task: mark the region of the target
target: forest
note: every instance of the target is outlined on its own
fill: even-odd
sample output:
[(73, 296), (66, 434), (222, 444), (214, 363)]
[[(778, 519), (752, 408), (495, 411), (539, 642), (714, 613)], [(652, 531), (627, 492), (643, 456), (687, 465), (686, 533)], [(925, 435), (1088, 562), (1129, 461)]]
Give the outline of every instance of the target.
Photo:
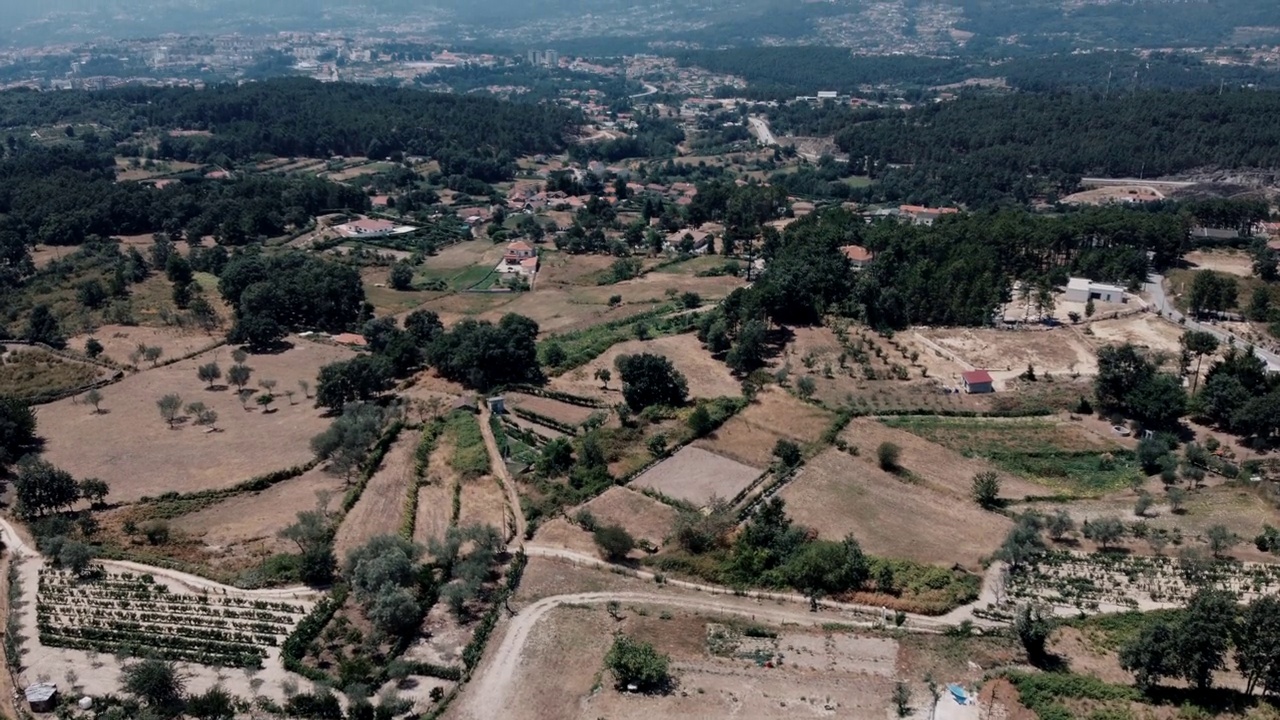
[(1280, 88), (1280, 73), (1245, 62), (1231, 65), (1211, 64), (1186, 53), (1156, 52), (1141, 55), (1131, 51), (1104, 51), (1085, 53), (1019, 53), (1002, 46), (987, 52), (975, 48), (953, 57), (854, 55), (848, 48), (813, 46), (793, 47), (746, 47), (718, 50), (687, 51), (676, 55), (679, 63), (742, 77), (750, 83), (746, 92), (736, 91), (732, 94), (755, 100), (787, 100), (800, 95), (811, 96), (822, 89), (886, 100), (894, 93), (918, 100), (924, 90), (976, 78), (1002, 78), (1010, 88), (1032, 92), (1170, 90), (1191, 90), (1221, 85)]
[(1105, 97), (1098, 94), (973, 96), (904, 111), (875, 109), (854, 113), (850, 124), (835, 135), (838, 146), (853, 158), (869, 160), (878, 183), (867, 199), (909, 199), (914, 202), (957, 202), (986, 207), (1012, 198), (1020, 202), (1073, 190), (1081, 176), (1155, 177), (1203, 169), (1268, 169), (1280, 165), (1280, 127), (1273, 121), (1280, 109), (1280, 92), (1252, 91), (1206, 92), (1149, 92)]
[(324, 209), (366, 210), (369, 198), (357, 189), (315, 178), (255, 176), (216, 181), (193, 177), (158, 188), (138, 183), (116, 183), (114, 157), (66, 146), (48, 148), (23, 146), (11, 150), (0, 162), (0, 257), (14, 267), (22, 266), (32, 245), (79, 245), (91, 236), (137, 235), (162, 231), (197, 238), (212, 235), (228, 246), (284, 234), (287, 228), (303, 226)]
[(306, 79), (285, 78), (256, 83), (215, 85), (205, 89), (129, 87), (99, 92), (40, 93), (20, 90), (0, 93), (0, 128), (7, 129), (65, 123), (98, 123), (120, 137), (146, 130), (200, 130), (213, 134), (163, 138), (158, 151), (163, 157), (200, 162), (240, 161), (264, 153), (283, 157), (388, 156), (396, 153), (429, 156), (452, 150), (492, 159), (563, 150), (580, 119), (576, 112), (547, 105), (512, 104), (485, 97), (464, 96), (350, 83), (322, 83)]
[[(1023, 210), (958, 215), (941, 219), (932, 226), (917, 226), (889, 220), (868, 224), (858, 215), (837, 207), (799, 219), (780, 234), (766, 227), (763, 254), (768, 266), (752, 288), (735, 291), (720, 307), (703, 316), (699, 337), (737, 371), (751, 371), (763, 361), (768, 324), (816, 324), (829, 313), (838, 313), (883, 330), (898, 330), (910, 325), (987, 326), (996, 322), (996, 310), (1010, 299), (1014, 280), (1022, 280), (1040, 296), (1047, 296), (1074, 274), (1131, 285), (1143, 283), (1151, 269), (1162, 269), (1177, 261), (1188, 247), (1188, 218), (1184, 213), (1136, 212), (1126, 208), (1093, 208), (1056, 217), (1034, 215)], [(855, 274), (838, 248), (850, 244), (859, 244), (875, 252), (875, 263)]]

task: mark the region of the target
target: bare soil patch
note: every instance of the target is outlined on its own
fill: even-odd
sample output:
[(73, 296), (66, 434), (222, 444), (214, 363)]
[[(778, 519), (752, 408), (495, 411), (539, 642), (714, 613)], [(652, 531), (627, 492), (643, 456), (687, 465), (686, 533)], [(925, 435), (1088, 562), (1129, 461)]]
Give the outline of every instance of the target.
[[(111, 501), (130, 502), (149, 495), (227, 487), (263, 473), (305, 463), (312, 457), (309, 441), (332, 421), (299, 395), (292, 406), (283, 396), (276, 401), (273, 412), (265, 413), (253, 406), (247, 412), (230, 390), (208, 390), (196, 376), (196, 367), (213, 360), (214, 352), (134, 375), (102, 390), (104, 414), (93, 414), (90, 409), (69, 399), (37, 408), (42, 435), (47, 438), (46, 458), (77, 477), (99, 477), (112, 485)], [(349, 350), (295, 339), (296, 347), (277, 355), (252, 355), (247, 364), (253, 368), (253, 383), (262, 378), (277, 379), (279, 393), (296, 387), (297, 379), (313, 381), (321, 365), (352, 356)], [(218, 433), (209, 433), (186, 420), (170, 430), (158, 412), (156, 401), (167, 393), (179, 393), (185, 404), (199, 400), (219, 414)], [(229, 365), (229, 357), (223, 357), (223, 366)]]
[[(967, 369), (989, 369), (997, 379), (1009, 379), (1021, 373), (1030, 363), (1039, 373), (1068, 374), (1077, 373), (1085, 375), (1097, 374), (1095, 349), (1071, 329), (1065, 327), (1054, 330), (1020, 332), (978, 329), (919, 329), (916, 335), (939, 348)], [(960, 378), (945, 378), (950, 382), (958, 383)]]
[[(648, 353), (667, 357), (686, 378), (690, 396), (696, 398), (709, 398), (741, 395), (741, 386), (724, 364), (714, 359), (693, 334), (682, 334), (643, 341), (631, 340), (614, 346), (590, 363), (553, 380), (550, 387), (567, 392), (600, 398), (605, 395), (594, 375), (597, 370), (603, 368), (615, 373), (614, 362), (618, 355)], [(615, 390), (621, 380), (615, 378), (614, 384)]]
[(622, 525), (634, 538), (647, 540), (655, 545), (661, 545), (671, 533), (678, 515), (676, 510), (654, 499), (625, 487), (614, 487), (584, 505), (585, 509), (591, 512), (599, 523)]
[(1120, 319), (1099, 321), (1089, 324), (1094, 336), (1103, 344), (1120, 344), (1128, 342), (1156, 351), (1177, 353), (1181, 350), (1180, 339), (1185, 329), (1154, 314), (1143, 313), (1138, 315)]
[(960, 564), (970, 569), (977, 569), (983, 556), (990, 554), (1002, 542), (1011, 522), (1001, 515), (982, 511), (970, 500), (925, 484), (913, 484), (880, 470), (872, 460), (852, 457), (833, 448), (809, 462), (800, 474), (781, 491), (790, 513), (797, 523), (816, 529), (821, 537), (836, 540), (852, 533), (867, 551), (872, 554), (944, 566)]
[(413, 478), (415, 449), (420, 439), (418, 433), (403, 430), (387, 453), (380, 467), (369, 480), (357, 503), (346, 515), (335, 538), (335, 552), (338, 558), (345, 558), (349, 551), (362, 545), (375, 536), (398, 533), (408, 490)]
[(730, 500), (756, 480), (762, 471), (697, 447), (687, 446), (668, 459), (642, 474), (630, 484), (635, 487), (650, 488), (669, 496), (701, 506), (707, 504), (713, 496)]
[(1184, 256), (1184, 261), (1191, 265), (1196, 269), (1216, 271), (1241, 277), (1253, 277), (1253, 266), (1252, 259), (1248, 253), (1237, 251), (1194, 251)]

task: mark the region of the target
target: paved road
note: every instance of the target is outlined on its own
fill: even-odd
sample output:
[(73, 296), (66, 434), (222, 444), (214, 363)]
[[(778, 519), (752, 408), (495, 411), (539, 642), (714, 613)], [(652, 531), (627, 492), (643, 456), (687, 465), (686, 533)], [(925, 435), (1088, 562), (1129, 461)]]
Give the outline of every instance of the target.
[(776, 138), (771, 131), (767, 122), (762, 118), (753, 116), (748, 118), (751, 129), (762, 145), (771, 146), (778, 144)]
[(644, 97), (658, 93), (660, 91), (657, 87), (647, 83), (643, 83), (646, 91), (642, 93), (629, 96), (632, 99)]
[[(1157, 310), (1176, 323), (1185, 324), (1185, 328), (1206, 332), (1216, 337), (1225, 344), (1233, 340), (1236, 346), (1246, 347), (1248, 342), (1218, 326), (1197, 321), (1178, 311), (1173, 303), (1167, 298), (1164, 287), (1164, 277), (1160, 275), (1152, 275), (1149, 282), (1144, 285), (1144, 290), (1152, 298), (1151, 307)], [(1280, 372), (1280, 354), (1255, 346), (1254, 353), (1275, 372)]]

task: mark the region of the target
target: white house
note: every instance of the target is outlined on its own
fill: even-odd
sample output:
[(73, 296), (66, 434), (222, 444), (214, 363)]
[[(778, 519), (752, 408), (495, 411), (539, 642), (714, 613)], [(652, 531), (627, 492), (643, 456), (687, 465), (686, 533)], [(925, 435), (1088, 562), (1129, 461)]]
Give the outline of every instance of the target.
[(1112, 303), (1127, 303), (1127, 297), (1125, 289), (1119, 286), (1094, 282), (1086, 278), (1069, 278), (1064, 299), (1069, 302), (1086, 303), (1090, 300)]

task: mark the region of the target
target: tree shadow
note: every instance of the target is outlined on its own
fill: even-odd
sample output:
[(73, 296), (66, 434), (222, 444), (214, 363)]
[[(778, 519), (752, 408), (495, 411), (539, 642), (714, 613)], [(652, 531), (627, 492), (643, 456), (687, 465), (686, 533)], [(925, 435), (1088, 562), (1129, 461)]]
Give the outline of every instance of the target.
[(96, 416), (103, 415), (107, 415), (111, 414), (112, 410), (105, 408), (95, 409), (91, 414)]
[(224, 392), (229, 389), (229, 385), (225, 384), (215, 384), (208, 386), (206, 386), (205, 391), (208, 392)]
[(280, 340), (268, 345), (250, 347), (245, 345), (242, 349), (253, 355), (275, 355), (282, 354), (295, 348), (295, 344), (286, 340)]

